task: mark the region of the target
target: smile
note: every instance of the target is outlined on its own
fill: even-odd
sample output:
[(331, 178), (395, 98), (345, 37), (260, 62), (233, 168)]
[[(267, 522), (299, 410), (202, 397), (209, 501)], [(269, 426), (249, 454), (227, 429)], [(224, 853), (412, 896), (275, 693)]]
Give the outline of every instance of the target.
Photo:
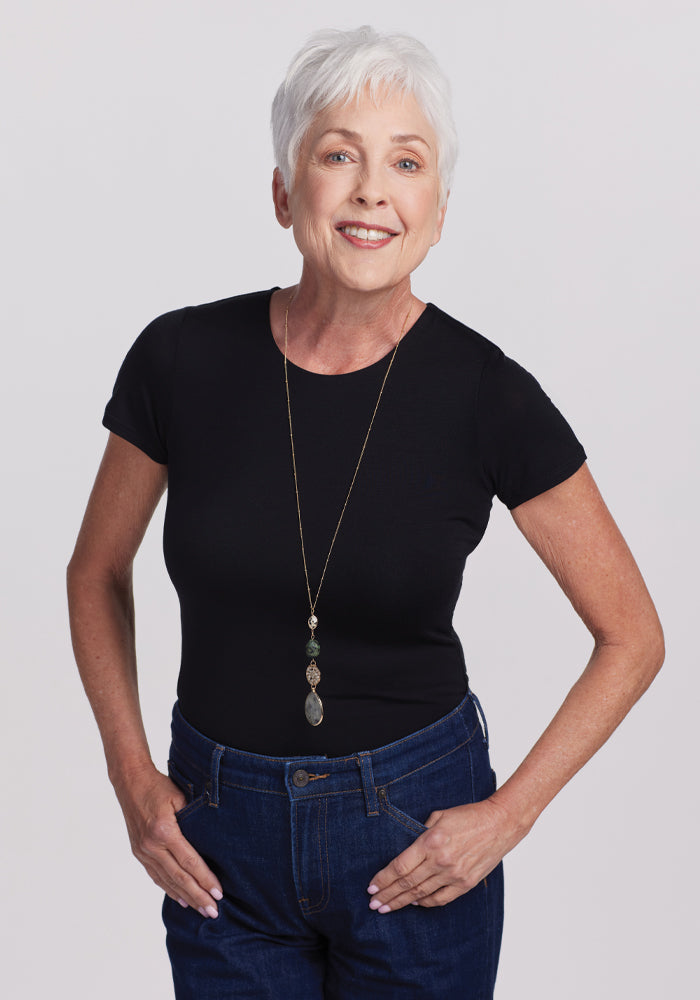
[(381, 246), (385, 245), (393, 239), (398, 234), (393, 231), (381, 228), (369, 227), (365, 227), (350, 223), (346, 223), (337, 227), (337, 231), (349, 241), (355, 245), (364, 245)]

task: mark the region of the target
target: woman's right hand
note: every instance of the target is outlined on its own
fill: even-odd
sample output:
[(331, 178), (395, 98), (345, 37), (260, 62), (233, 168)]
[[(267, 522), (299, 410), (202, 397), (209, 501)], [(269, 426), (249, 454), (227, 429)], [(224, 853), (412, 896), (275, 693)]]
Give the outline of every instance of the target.
[(173, 899), (197, 910), (204, 916), (218, 916), (216, 902), (222, 898), (221, 884), (180, 831), (175, 813), (187, 803), (181, 791), (152, 764), (139, 704), (134, 629), (132, 567), (135, 556), (152, 515), (167, 486), (167, 467), (152, 460), (136, 446), (111, 432), (68, 569), (68, 590), (72, 637), (78, 667), (102, 736), (109, 774), (124, 814), (132, 850), (154, 881)]
[(181, 833), (175, 814), (186, 805), (186, 797), (167, 776), (153, 768), (136, 778), (132, 776), (115, 790), (124, 815), (133, 854), (143, 865), (153, 881), (182, 906), (192, 906), (205, 917), (218, 917), (217, 902), (223, 895), (219, 881), (200, 856)]

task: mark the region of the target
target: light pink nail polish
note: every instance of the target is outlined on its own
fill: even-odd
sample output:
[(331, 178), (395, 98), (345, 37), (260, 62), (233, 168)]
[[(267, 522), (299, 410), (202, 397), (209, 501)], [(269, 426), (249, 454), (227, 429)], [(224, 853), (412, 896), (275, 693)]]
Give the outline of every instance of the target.
[(374, 884), (370, 884), (367, 890), (368, 893), (373, 894), (379, 891), (379, 887)]
[(201, 908), (198, 908), (198, 911), (202, 917), (206, 918), (209, 916), (208, 915), (203, 907), (199, 907)]
[(218, 917), (218, 911), (216, 907), (212, 904), (205, 907), (206, 913), (209, 917), (214, 918)]
[(177, 900), (180, 906), (184, 908), (188, 908), (188, 903), (184, 900), (180, 898), (180, 899)]
[(376, 899), (372, 899), (369, 905), (370, 909), (376, 910), (377, 909), (382, 905), (380, 901)]
[(390, 912), (391, 908), (388, 904), (383, 904), (385, 905), (380, 906), (377, 912), (380, 913), (384, 914), (385, 913)]
[(209, 891), (213, 898), (219, 901), (223, 898), (223, 893), (217, 888), (213, 888)]

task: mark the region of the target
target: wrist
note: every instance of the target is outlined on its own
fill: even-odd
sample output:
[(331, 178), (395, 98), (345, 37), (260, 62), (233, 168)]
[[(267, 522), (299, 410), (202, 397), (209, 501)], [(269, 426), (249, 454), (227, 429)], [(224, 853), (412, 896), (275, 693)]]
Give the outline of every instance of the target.
[(118, 797), (124, 791), (135, 787), (145, 782), (150, 782), (158, 772), (150, 756), (125, 759), (108, 763), (108, 773), (109, 779)]
[(541, 810), (537, 809), (532, 802), (526, 799), (522, 799), (512, 794), (506, 784), (498, 789), (490, 796), (489, 800), (500, 812), (503, 818), (504, 827), (509, 831), (510, 849), (522, 840), (531, 830)]

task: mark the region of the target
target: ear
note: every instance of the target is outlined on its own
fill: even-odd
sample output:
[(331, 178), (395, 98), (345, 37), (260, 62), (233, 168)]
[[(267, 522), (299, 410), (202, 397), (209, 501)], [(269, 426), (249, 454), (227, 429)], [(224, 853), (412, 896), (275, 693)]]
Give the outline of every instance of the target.
[(278, 167), (274, 168), (272, 182), (272, 193), (276, 217), (281, 226), (286, 229), (290, 228), (292, 224), (292, 216), (289, 204), (289, 198), (281, 172)]
[(447, 203), (450, 193), (448, 189), (447, 195), (446, 193), (444, 204), (439, 208), (437, 221), (433, 239), (431, 243), (431, 247), (436, 245), (440, 240), (446, 212), (447, 208)]

